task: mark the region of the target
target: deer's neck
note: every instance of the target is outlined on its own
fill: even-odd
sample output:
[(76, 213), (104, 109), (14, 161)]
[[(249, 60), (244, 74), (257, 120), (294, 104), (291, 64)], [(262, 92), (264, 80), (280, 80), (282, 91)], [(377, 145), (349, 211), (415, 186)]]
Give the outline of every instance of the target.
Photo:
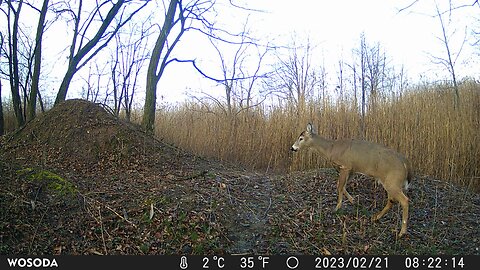
[(333, 145), (333, 141), (322, 137), (318, 135), (316, 135), (311, 139), (313, 139), (313, 143), (311, 147), (315, 149), (321, 153), (323, 155), (328, 158), (330, 158), (331, 154), (331, 150)]

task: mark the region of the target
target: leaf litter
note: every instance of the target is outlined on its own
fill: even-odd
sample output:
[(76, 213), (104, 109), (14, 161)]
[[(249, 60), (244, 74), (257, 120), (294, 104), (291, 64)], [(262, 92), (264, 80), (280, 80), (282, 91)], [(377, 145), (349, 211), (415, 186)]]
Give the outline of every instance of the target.
[[(99, 105), (83, 100), (67, 100), (13, 133), (0, 138), (0, 254), (50, 255), (73, 254), (298, 254), (479, 254), (480, 240), (480, 196), (446, 182), (418, 175), (408, 193), (411, 205), (408, 233), (405, 238), (396, 239), (400, 224), (400, 211), (397, 205), (377, 223), (371, 223), (371, 216), (382, 208), (385, 201), (385, 191), (373, 181), (363, 176), (355, 176), (346, 186), (356, 200), (354, 205), (347, 201), (337, 213), (333, 210), (336, 204), (336, 172), (331, 169), (286, 173), (265, 173), (248, 170), (239, 166), (197, 156), (146, 134), (138, 126), (117, 119)], [(59, 177), (72, 192), (60, 193), (42, 181), (32, 181), (35, 172)]]

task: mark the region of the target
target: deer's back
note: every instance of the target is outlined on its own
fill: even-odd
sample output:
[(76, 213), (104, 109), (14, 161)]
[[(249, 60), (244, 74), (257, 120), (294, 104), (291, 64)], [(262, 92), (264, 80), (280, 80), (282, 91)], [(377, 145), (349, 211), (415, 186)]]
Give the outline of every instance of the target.
[(383, 178), (390, 174), (398, 174), (402, 177), (406, 177), (408, 170), (408, 163), (405, 157), (396, 151), (379, 144), (361, 140), (339, 140), (334, 143), (331, 154), (331, 160), (338, 165), (352, 170), (352, 171), (361, 173), (378, 178)]

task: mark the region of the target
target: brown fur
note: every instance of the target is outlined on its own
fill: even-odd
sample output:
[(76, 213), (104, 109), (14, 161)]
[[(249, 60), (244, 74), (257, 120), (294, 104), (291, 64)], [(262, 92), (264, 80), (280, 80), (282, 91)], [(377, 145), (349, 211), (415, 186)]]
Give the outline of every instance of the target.
[(373, 177), (379, 181), (387, 192), (388, 197), (385, 207), (378, 214), (374, 215), (373, 220), (375, 221), (381, 218), (391, 207), (394, 202), (398, 201), (403, 209), (401, 230), (398, 237), (402, 236), (406, 233), (408, 216), (409, 200), (404, 194), (403, 189), (406, 189), (412, 177), (412, 172), (410, 163), (402, 154), (378, 144), (362, 140), (329, 140), (320, 136), (315, 133), (312, 125), (308, 124), (306, 129), (299, 137), (290, 150), (295, 151), (305, 148), (312, 148), (319, 152), (331, 162), (340, 168), (339, 176), (337, 184), (338, 199), (335, 210), (337, 210), (342, 206), (343, 195), (345, 195), (349, 201), (353, 203), (353, 198), (346, 190), (345, 185), (352, 173), (361, 173)]

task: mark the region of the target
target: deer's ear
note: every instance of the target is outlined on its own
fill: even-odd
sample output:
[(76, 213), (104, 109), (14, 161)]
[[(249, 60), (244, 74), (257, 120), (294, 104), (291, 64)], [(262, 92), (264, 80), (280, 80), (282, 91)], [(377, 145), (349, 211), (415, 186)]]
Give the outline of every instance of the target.
[(307, 125), (307, 129), (306, 129), (308, 133), (313, 134), (315, 133), (313, 126), (311, 123), (308, 123)]

